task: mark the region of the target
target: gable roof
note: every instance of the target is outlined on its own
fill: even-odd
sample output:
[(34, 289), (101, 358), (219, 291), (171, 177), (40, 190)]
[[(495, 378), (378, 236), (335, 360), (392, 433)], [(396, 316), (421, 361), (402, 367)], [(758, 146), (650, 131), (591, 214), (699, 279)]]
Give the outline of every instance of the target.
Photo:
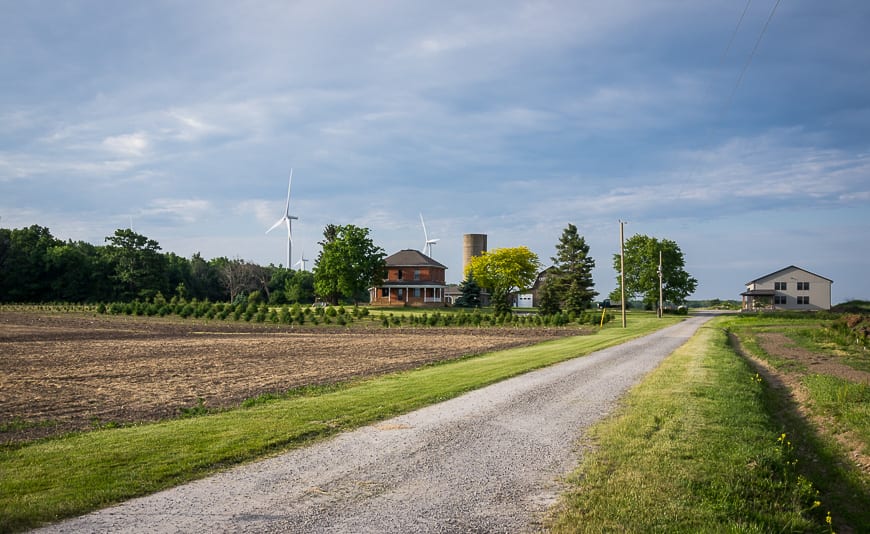
[(828, 281), (832, 283), (834, 281), (829, 279), (793, 265), (789, 266), (779, 270), (750, 281), (744, 285), (749, 285), (768, 278), (773, 277), (781, 273), (792, 269), (801, 271)]
[(416, 250), (411, 249), (407, 249), (398, 252), (384, 259), (387, 267), (433, 267), (447, 269), (447, 267), (422, 253)]

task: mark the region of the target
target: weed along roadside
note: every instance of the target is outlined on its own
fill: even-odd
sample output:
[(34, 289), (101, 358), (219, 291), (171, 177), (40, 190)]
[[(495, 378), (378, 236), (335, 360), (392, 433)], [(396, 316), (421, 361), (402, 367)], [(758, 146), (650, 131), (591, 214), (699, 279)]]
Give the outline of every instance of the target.
[(245, 407), (196, 417), (89, 432), (5, 447), (0, 452), (0, 531), (16, 531), (72, 516), (189, 481), (231, 466), (300, 446), (322, 438), (450, 398), (497, 381), (624, 342), (677, 322), (677, 318), (660, 319), (639, 313), (628, 329), (609, 326), (592, 335), (560, 338), (537, 345), (501, 351), (354, 382), (333, 389), (303, 393), (291, 398), (267, 399)]
[[(725, 330), (735, 330), (735, 325), (800, 329), (809, 327), (810, 318), (795, 319), (720, 317), (710, 322), (627, 395), (618, 412), (592, 428), (587, 445), (592, 449), (569, 481), (570, 488), (553, 511), (547, 526), (556, 533), (616, 531), (637, 532), (716, 532), (736, 530), (750, 532), (865, 532), (870, 522), (870, 481), (830, 433), (832, 428), (814, 424), (780, 384), (759, 373), (753, 362), (736, 352)], [(740, 339), (752, 340), (744, 330)]]

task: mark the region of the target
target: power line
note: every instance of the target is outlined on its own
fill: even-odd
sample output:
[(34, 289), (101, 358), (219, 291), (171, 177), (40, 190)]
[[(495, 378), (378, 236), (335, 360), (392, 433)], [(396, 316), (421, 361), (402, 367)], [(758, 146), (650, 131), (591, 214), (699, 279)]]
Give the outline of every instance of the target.
[(749, 66), (752, 61), (772, 19), (781, 1), (782, 0), (777, 0), (772, 9), (759, 35), (751, 52), (746, 61), (723, 109), (723, 114), (728, 111), (735, 95)]
[[(719, 112), (715, 121), (716, 123), (720, 123), (729, 111), (735, 95), (754, 57), (781, 0), (777, 0), (766, 20), (750, 54), (747, 58), (733, 87), (728, 97)], [(718, 62), (718, 67), (722, 66), (732, 47), (736, 37), (753, 0), (747, 0), (747, 1), (728, 42)], [(677, 196), (681, 196), (684, 188), (695, 175), (700, 162), (696, 160), (695, 165), (686, 180), (682, 180)], [(706, 145), (711, 135), (712, 126), (708, 125), (705, 129), (704, 141), (703, 145)]]
[(719, 62), (721, 64), (727, 56), (730, 51), (731, 47), (748, 10), (753, 0), (747, 0), (747, 2), (742, 13), (741, 14), (727, 45), (723, 52)]

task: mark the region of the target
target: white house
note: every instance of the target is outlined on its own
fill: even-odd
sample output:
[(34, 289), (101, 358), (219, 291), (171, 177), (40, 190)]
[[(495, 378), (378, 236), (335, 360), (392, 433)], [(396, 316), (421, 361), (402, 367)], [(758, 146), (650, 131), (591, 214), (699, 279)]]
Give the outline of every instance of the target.
[(834, 281), (792, 265), (746, 283), (747, 290), (741, 294), (743, 311), (750, 311), (760, 309), (793, 310), (829, 310), (831, 306), (831, 286)]

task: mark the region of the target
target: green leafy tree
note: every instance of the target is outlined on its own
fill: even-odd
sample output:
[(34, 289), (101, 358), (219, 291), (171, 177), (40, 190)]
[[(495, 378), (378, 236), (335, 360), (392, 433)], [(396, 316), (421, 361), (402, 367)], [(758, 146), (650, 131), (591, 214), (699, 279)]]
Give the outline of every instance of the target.
[(0, 300), (8, 302), (36, 302), (51, 299), (51, 284), (54, 274), (48, 252), (56, 247), (62, 246), (63, 242), (52, 236), (48, 228), (33, 225), (27, 228), (9, 230), (3, 229), (0, 233)]
[(493, 307), (496, 315), (502, 315), (511, 312), (508, 297), (511, 291), (529, 287), (534, 281), (540, 268), (540, 263), (537, 256), (526, 247), (519, 247), (495, 249), (472, 258), (466, 269), (466, 275), (471, 276), (484, 288), (488, 290), (492, 296)]
[(198, 251), (190, 258), (190, 282), (191, 290), (198, 299), (207, 299), (214, 302), (228, 300), (228, 294), (222, 286), (220, 279), (220, 271), (215, 265), (214, 261), (206, 261)]
[(370, 230), (352, 225), (328, 225), (324, 232), (324, 240), (319, 243), (322, 247), (313, 270), (316, 295), (337, 305), (339, 298), (351, 300), (356, 303), (367, 298), (369, 288), (382, 282), (386, 276), (385, 251), (375, 245), (369, 236)]
[(166, 275), (167, 260), (165, 256), (160, 253), (160, 247), (157, 241), (148, 238), (129, 229), (117, 229), (113, 235), (105, 239), (110, 244), (105, 247), (106, 255), (112, 264), (114, 271), (113, 278), (119, 298), (126, 300), (143, 297), (149, 298), (158, 291), (166, 290), (168, 281)]
[(589, 245), (585, 242), (585, 238), (578, 233), (577, 227), (573, 224), (568, 224), (560, 237), (559, 242), (556, 246), (556, 256), (551, 258), (554, 263), (553, 271), (548, 278), (548, 285), (552, 284), (564, 307), (566, 312), (578, 314), (589, 307), (598, 293), (594, 289), (594, 283), (592, 273), (595, 263), (594, 259), (589, 256)]
[[(662, 254), (662, 284), (664, 301), (676, 304), (684, 304), (687, 297), (697, 289), (697, 280), (689, 275), (685, 270), (684, 254), (676, 242), (665, 239), (659, 240), (649, 236), (637, 234), (625, 241), (624, 249), (625, 259), (625, 291), (627, 299), (641, 297), (647, 307), (655, 306), (659, 298), (659, 281), (658, 268), (660, 250)], [(612, 299), (619, 300), (621, 293), (621, 279), (617, 274), (617, 287), (611, 294)], [(613, 258), (614, 269), (619, 273), (620, 269), (620, 254), (615, 254)]]
[(286, 289), (287, 282), (294, 277), (294, 270), (282, 267), (271, 265), (269, 269), (271, 273), (268, 286), (269, 302), (270, 305), (277, 305), (286, 304), (289, 302), (287, 298)]
[(291, 303), (310, 304), (315, 301), (314, 273), (307, 271), (295, 271), (292, 276), (287, 278), (285, 281), (284, 291), (287, 301)]
[(54, 274), (51, 281), (50, 293), (43, 295), (43, 300), (57, 300), (67, 302), (92, 302), (109, 300), (112, 296), (112, 285), (108, 282), (112, 272), (111, 265), (103, 261), (97, 247), (87, 242), (70, 242), (55, 246), (49, 249), (46, 256), (50, 271)]
[(472, 274), (469, 275), (459, 286), (460, 296), (456, 301), (454, 305), (458, 307), (477, 308), (481, 307), (481, 298), (480, 300), (481, 289), (475, 280)]

